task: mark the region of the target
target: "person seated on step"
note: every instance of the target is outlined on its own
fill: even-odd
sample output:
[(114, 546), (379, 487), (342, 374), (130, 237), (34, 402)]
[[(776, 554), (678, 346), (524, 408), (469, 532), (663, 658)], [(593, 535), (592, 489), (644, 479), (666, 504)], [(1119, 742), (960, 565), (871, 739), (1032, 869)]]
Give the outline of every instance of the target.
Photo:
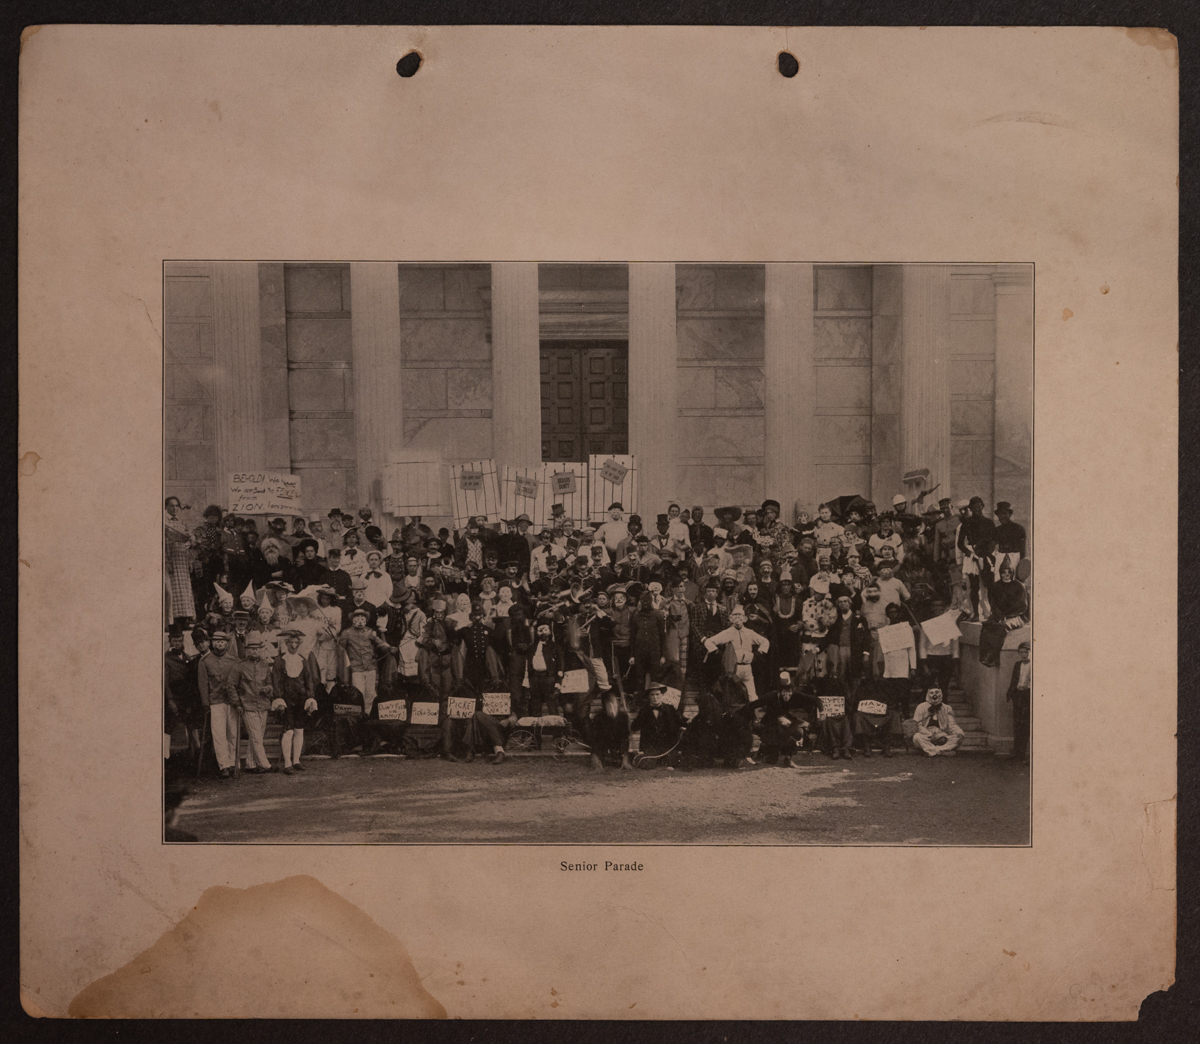
[(942, 689), (930, 688), (926, 695), (926, 700), (919, 705), (913, 715), (918, 729), (912, 740), (919, 749), (931, 757), (940, 755), (953, 757), (964, 736), (963, 730), (957, 725), (952, 707), (944, 703)]
[(884, 757), (892, 757), (891, 745), (895, 739), (903, 743), (903, 730), (896, 689), (879, 680), (864, 675), (856, 683), (853, 698), (855, 709), (853, 719), (855, 732), (861, 739), (861, 748), (864, 757), (871, 757), (873, 744), (878, 740)]
[(645, 687), (646, 702), (633, 724), (632, 730), (640, 733), (639, 749), (642, 754), (656, 756), (667, 754), (679, 741), (682, 728), (682, 721), (676, 708), (662, 701), (667, 686), (659, 682), (652, 682)]
[(806, 733), (810, 723), (815, 720), (815, 714), (809, 704), (795, 688), (791, 671), (781, 670), (778, 676), (778, 684), (775, 690), (764, 697), (764, 714), (761, 725), (761, 743), (758, 756), (766, 763), (786, 768), (797, 767), (792, 756), (803, 748)]
[(620, 709), (617, 692), (611, 689), (602, 694), (601, 711), (591, 719), (588, 734), (588, 743), (591, 749), (590, 768), (596, 772), (603, 772), (606, 762), (610, 764), (618, 761), (622, 770), (632, 769), (629, 755), (630, 721), (628, 713)]

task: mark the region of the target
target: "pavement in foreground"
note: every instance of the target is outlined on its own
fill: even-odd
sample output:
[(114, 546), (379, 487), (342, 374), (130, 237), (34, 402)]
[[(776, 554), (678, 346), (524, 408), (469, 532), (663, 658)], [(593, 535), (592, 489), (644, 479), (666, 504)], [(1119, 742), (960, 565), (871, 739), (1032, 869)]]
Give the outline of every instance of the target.
[(512, 757), (502, 765), (449, 763), (439, 759), (350, 758), (306, 761), (305, 773), (246, 775), (231, 783), (208, 778), (191, 784), (176, 827), (207, 843), (427, 843), (786, 845), (1027, 845), (1030, 840), (1030, 767), (1013, 759), (964, 754), (951, 759), (912, 754), (834, 762), (820, 755), (797, 755), (800, 768), (786, 769), (763, 765), (741, 770), (589, 772), (587, 758)]

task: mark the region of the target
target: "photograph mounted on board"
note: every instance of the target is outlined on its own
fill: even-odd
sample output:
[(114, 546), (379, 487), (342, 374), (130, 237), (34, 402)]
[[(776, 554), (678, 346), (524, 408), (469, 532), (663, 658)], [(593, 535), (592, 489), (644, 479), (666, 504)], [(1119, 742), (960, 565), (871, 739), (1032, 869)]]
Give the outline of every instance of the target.
[(164, 263), (164, 840), (212, 843), (436, 843), (1029, 846), (1033, 572), (1033, 266), (1029, 264), (170, 262)]

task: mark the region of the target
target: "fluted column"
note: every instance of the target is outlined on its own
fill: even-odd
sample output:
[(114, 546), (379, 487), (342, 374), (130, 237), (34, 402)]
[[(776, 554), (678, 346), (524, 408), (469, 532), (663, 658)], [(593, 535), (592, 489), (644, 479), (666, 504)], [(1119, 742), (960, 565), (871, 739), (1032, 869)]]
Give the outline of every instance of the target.
[[(676, 488), (677, 346), (676, 323), (676, 276), (674, 263), (630, 263), (629, 268), (629, 444), (639, 470), (639, 507), (643, 517), (664, 511)], [(650, 530), (653, 519), (649, 517), (645, 529)]]
[[(930, 471), (926, 489), (942, 484), (937, 497), (943, 496), (950, 487), (950, 457), (951, 435), (949, 372), (950, 340), (950, 267), (938, 265), (904, 265), (902, 286), (902, 354), (901, 455), (902, 473), (924, 468)], [(880, 511), (890, 508), (890, 502), (878, 505)], [(912, 491), (898, 487), (894, 492), (907, 493)]]
[(1026, 528), (1028, 549), (1032, 558), (1032, 462), (1034, 303), (1033, 272), (1030, 265), (999, 265), (993, 276), (995, 291), (996, 364), (995, 389), (994, 500), (1011, 502), (1014, 521)]
[(262, 392), (262, 363), (258, 264), (250, 262), (222, 262), (213, 264), (212, 282), (214, 330), (217, 480), (222, 502), (226, 500), (229, 475), (234, 472), (257, 470), (264, 467)]
[(398, 267), (396, 263), (351, 263), (351, 325), (354, 390), (354, 418), (359, 506), (369, 506), (382, 528), (385, 521), (383, 505), (383, 470), (391, 455), (400, 451), (403, 445), (403, 421)]
[(493, 396), (493, 455), (499, 466), (533, 467), (542, 461), (538, 269), (535, 262), (508, 262), (491, 264), (492, 293), (491, 298)]
[(815, 408), (814, 319), (813, 315), (814, 277), (812, 264), (766, 264), (765, 283), (765, 494), (781, 503), (781, 519), (791, 523), (798, 502), (811, 515), (815, 515), (814, 424)]

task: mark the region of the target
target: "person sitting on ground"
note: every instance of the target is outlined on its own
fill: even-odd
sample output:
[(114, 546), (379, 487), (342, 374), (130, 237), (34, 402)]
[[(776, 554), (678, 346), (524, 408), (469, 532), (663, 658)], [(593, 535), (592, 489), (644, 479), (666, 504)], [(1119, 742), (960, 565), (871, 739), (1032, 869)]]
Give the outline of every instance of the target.
[(632, 730), (639, 733), (639, 749), (641, 753), (650, 756), (658, 756), (666, 754), (674, 748), (680, 739), (682, 723), (678, 710), (673, 706), (663, 702), (663, 695), (667, 687), (659, 682), (651, 682), (645, 689), (645, 704), (633, 724)]
[(926, 700), (919, 704), (914, 714), (917, 730), (913, 738), (914, 744), (930, 757), (941, 755), (955, 757), (956, 749), (964, 738), (963, 730), (957, 725), (952, 708), (943, 702), (943, 694), (940, 689), (930, 688), (926, 695)]
[(803, 749), (805, 734), (811, 716), (794, 687), (791, 671), (781, 670), (778, 676), (777, 689), (764, 697), (764, 714), (761, 726), (761, 743), (758, 754), (765, 763), (786, 768), (797, 767), (792, 757), (798, 750)]
[(601, 711), (590, 720), (587, 742), (591, 750), (590, 764), (593, 772), (604, 772), (605, 763), (618, 761), (622, 770), (632, 769), (629, 755), (630, 721), (628, 713), (620, 709), (617, 693), (611, 689), (602, 695)]
[(871, 757), (873, 744), (878, 738), (884, 758), (893, 757), (891, 747), (894, 738), (903, 742), (903, 731), (900, 712), (894, 691), (878, 683), (868, 675), (863, 675), (856, 684), (853, 696), (855, 705), (854, 720), (854, 732), (859, 736), (864, 757)]
[(853, 734), (849, 705), (849, 691), (844, 682), (827, 675), (823, 660), (818, 660), (814, 673), (805, 686), (804, 695), (810, 699), (817, 714), (817, 741), (822, 751), (833, 760), (841, 759), (852, 760)]

